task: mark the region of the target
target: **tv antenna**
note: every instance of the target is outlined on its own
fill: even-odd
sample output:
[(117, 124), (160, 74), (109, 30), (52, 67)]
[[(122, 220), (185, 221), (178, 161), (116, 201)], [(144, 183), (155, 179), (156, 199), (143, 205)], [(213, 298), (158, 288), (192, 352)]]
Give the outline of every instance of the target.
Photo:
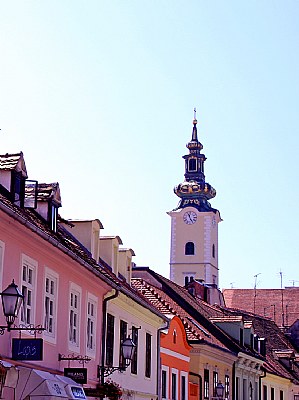
[(256, 292), (257, 286), (257, 279), (258, 275), (262, 274), (260, 273), (256, 273), (258, 274), (254, 275), (255, 280), (254, 287), (254, 311), (253, 311), (255, 315), (256, 304), (257, 290)]

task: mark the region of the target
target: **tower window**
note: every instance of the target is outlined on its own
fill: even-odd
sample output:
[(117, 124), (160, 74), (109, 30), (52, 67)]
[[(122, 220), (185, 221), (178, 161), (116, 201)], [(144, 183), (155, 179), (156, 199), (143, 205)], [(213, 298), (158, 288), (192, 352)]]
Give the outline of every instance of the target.
[(192, 158), (188, 160), (188, 168), (189, 172), (192, 171), (197, 171), (197, 160), (194, 158)]
[(195, 251), (195, 247), (193, 242), (187, 242), (185, 246), (185, 255), (194, 255)]
[(215, 244), (213, 244), (212, 247), (212, 257), (215, 258)]

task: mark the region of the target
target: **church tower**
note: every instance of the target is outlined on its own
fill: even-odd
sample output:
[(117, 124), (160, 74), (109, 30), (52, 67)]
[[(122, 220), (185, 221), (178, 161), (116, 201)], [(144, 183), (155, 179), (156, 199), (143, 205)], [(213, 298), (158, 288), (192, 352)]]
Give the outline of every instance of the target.
[(192, 135), (191, 139), (186, 146), (190, 153), (184, 156), (185, 164), (185, 180), (174, 188), (174, 192), (180, 199), (178, 207), (167, 214), (171, 217), (170, 279), (183, 287), (191, 281), (195, 280), (214, 287), (218, 288), (218, 224), (221, 220), (219, 211), (213, 208), (208, 201), (216, 196), (216, 190), (205, 180), (204, 165), (206, 159), (205, 155), (201, 153), (203, 146), (198, 140), (197, 129), (196, 110), (194, 110), (194, 115)]

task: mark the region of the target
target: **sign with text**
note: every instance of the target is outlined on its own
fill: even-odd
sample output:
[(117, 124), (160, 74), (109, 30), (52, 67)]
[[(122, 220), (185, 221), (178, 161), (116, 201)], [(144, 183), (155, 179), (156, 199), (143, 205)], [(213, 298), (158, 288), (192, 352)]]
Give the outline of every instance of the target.
[(64, 376), (66, 376), (72, 379), (76, 382), (82, 384), (86, 384), (87, 382), (87, 369), (85, 368), (64, 368)]
[(38, 361), (43, 360), (43, 339), (22, 339), (12, 338), (12, 360), (25, 360)]

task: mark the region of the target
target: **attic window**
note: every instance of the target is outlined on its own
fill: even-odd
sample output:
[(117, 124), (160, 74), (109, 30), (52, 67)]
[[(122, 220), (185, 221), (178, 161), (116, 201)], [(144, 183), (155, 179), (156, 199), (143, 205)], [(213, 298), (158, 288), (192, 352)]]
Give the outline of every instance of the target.
[(25, 180), (21, 172), (12, 171), (11, 188), (11, 193), (13, 197), (13, 201), (17, 206), (22, 207), (24, 206), (25, 185)]
[(51, 229), (55, 232), (57, 232), (57, 223), (58, 211), (58, 207), (53, 204), (50, 203), (49, 206), (49, 220)]
[(29, 208), (36, 209), (37, 205), (37, 198), (38, 182), (36, 181), (30, 180), (26, 180), (25, 183), (25, 189), (24, 202), (24, 206), (25, 208)]

